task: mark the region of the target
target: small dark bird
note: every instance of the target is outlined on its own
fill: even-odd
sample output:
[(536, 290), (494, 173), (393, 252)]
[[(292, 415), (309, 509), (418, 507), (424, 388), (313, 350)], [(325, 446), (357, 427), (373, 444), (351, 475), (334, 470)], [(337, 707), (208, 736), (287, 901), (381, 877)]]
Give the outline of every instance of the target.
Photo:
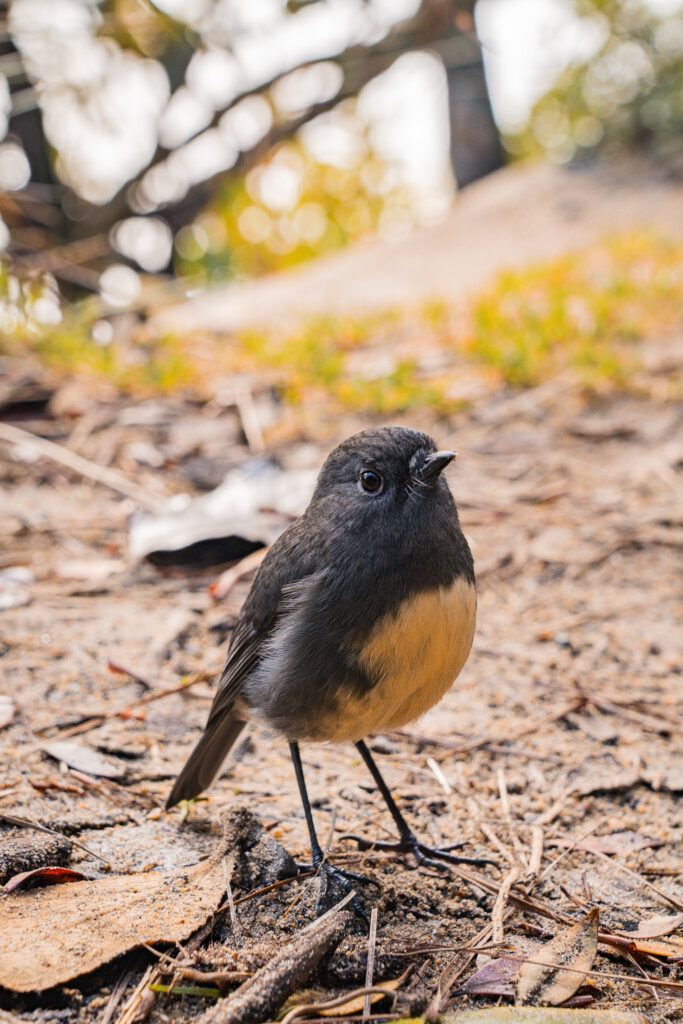
[(262, 721), (288, 740), (310, 836), (313, 864), (343, 886), (360, 877), (329, 866), (317, 839), (299, 752), (299, 741), (355, 742), (399, 829), (398, 843), (361, 841), (363, 848), (392, 849), (411, 854), (421, 863), (444, 868), (444, 861), (478, 863), (482, 860), (455, 856), (450, 848), (434, 850), (418, 840), (396, 804), (363, 738), (370, 733), (399, 728), (423, 714), (449, 690), (469, 655), (475, 627), (476, 595), (472, 555), (459, 524), (456, 506), (442, 472), (456, 456), (451, 451), (438, 451), (428, 435), (398, 426), (362, 431), (343, 442), (327, 457), (307, 511), (282, 534), (263, 561), (244, 604), (231, 641), (226, 663), (204, 732), (172, 789), (166, 807), (196, 796), (209, 786), (248, 719)]

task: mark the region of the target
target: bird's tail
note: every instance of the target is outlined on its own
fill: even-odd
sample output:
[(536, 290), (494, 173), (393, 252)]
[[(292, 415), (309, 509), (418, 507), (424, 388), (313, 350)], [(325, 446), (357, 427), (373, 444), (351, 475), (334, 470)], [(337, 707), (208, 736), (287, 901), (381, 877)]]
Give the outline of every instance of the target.
[(207, 788), (217, 774), (225, 758), (244, 727), (245, 722), (238, 719), (228, 712), (207, 725), (207, 727), (177, 779), (166, 803), (166, 808), (169, 809), (181, 801), (194, 798)]

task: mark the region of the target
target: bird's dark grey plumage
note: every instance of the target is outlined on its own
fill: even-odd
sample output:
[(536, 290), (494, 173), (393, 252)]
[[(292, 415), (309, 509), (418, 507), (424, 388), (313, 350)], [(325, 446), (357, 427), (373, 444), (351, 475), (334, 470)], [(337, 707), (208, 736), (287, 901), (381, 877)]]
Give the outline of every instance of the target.
[[(437, 454), (431, 437), (407, 428), (388, 427), (360, 432), (342, 443), (327, 457), (307, 512), (275, 542), (258, 571), (239, 618), (205, 731), (173, 788), (166, 806), (194, 797), (210, 784), (248, 717), (257, 717), (290, 740), (363, 739), (343, 716), (355, 716), (363, 722), (381, 721), (382, 702), (394, 700), (394, 718), (412, 707), (410, 694), (395, 695), (392, 678), (403, 688), (414, 684), (398, 668), (404, 643), (407, 657), (447, 673), (454, 664), (453, 679), (468, 654), (474, 623), (474, 575), (472, 557), (459, 525), (455, 504), (441, 472), (453, 453)], [(371, 472), (381, 477), (381, 491), (367, 493), (360, 475)], [(462, 655), (453, 660), (449, 648), (462, 645)], [(415, 688), (430, 684), (415, 672)], [(439, 612), (430, 635), (432, 608)]]

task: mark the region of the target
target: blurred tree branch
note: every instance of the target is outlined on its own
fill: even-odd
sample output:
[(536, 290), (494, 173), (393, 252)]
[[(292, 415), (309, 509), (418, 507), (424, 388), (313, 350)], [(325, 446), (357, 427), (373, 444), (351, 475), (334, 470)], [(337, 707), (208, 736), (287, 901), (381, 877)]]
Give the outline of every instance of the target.
[[(59, 246), (62, 256), (53, 261), (57, 274), (72, 251), (68, 243), (92, 236), (107, 238), (113, 226), (130, 215), (154, 213), (162, 216), (174, 232), (191, 221), (210, 200), (218, 184), (229, 176), (242, 175), (260, 161), (273, 147), (291, 138), (306, 124), (358, 94), (363, 87), (387, 69), (405, 52), (428, 48), (442, 56), (448, 75), (453, 167), (457, 182), (463, 185), (502, 164), (502, 152), (487, 96), (480, 48), (471, 18), (475, 0), (425, 0), (413, 16), (395, 24), (383, 37), (371, 43), (354, 44), (340, 53), (322, 53), (316, 59), (291, 64), (269, 79), (243, 89), (215, 111), (208, 124), (189, 135), (182, 146), (220, 125), (224, 117), (246, 99), (258, 96), (267, 100), (273, 114), (272, 126), (251, 148), (240, 151), (233, 165), (189, 186), (184, 195), (169, 202), (155, 204), (149, 195), (140, 203), (150, 172), (162, 165), (179, 149), (159, 144), (147, 164), (104, 205), (89, 204), (66, 187), (57, 198), (62, 214), (59, 224), (42, 221), (44, 230), (52, 233), (54, 246)], [(184, 83), (191, 58), (203, 48), (201, 38), (146, 2), (133, 12), (120, 0), (108, 0), (99, 7), (104, 19), (99, 34), (113, 38), (119, 46), (161, 61), (170, 83), (171, 97)], [(323, 62), (334, 63), (341, 71), (341, 86), (334, 96), (289, 114), (279, 111), (272, 95), (279, 82), (295, 71)], [(22, 262), (29, 267), (45, 267), (45, 259), (39, 254), (32, 258), (20, 241), (21, 232), (13, 231), (13, 240), (23, 252)], [(41, 121), (32, 126), (33, 144), (47, 152)], [(25, 194), (17, 200), (26, 217), (31, 215), (30, 201)], [(97, 259), (102, 260), (101, 243), (97, 243)], [(14, 131), (17, 118), (12, 118), (11, 127)]]

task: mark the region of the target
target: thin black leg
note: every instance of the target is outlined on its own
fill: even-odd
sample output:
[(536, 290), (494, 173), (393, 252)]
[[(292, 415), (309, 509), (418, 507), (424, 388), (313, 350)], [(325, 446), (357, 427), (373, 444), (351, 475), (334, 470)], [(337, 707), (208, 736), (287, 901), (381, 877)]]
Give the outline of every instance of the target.
[(313, 864), (317, 871), (325, 857), (318, 840), (315, 828), (310, 801), (308, 796), (298, 743), (294, 742), (289, 745), (300, 795), (309, 833)]
[[(378, 883), (364, 875), (333, 867), (325, 860), (325, 856), (317, 837), (310, 801), (308, 796), (298, 743), (292, 742), (290, 746), (290, 752), (309, 833), (313, 866), (315, 870), (321, 874), (321, 891), (318, 903), (318, 913), (322, 912), (329, 908), (328, 904), (336, 902), (340, 892), (349, 892), (353, 887), (353, 882), (368, 883), (381, 888)], [(368, 926), (368, 918), (355, 895), (352, 902), (355, 913)]]
[(390, 850), (402, 853), (411, 853), (419, 864), (447, 871), (447, 866), (443, 862), (472, 864), (480, 866), (489, 863), (496, 863), (484, 858), (472, 858), (454, 855), (450, 852), (463, 844), (456, 844), (442, 849), (432, 848), (420, 842), (398, 807), (365, 742), (361, 740), (356, 745), (378, 788), (395, 822), (399, 832), (399, 841), (394, 843), (379, 841), (371, 842), (356, 836), (346, 836), (357, 842), (360, 849), (371, 849)]
[(397, 805), (370, 751), (365, 742), (361, 740), (356, 745), (378, 788), (397, 826), (401, 838), (406, 839), (412, 835), (412, 831)]

